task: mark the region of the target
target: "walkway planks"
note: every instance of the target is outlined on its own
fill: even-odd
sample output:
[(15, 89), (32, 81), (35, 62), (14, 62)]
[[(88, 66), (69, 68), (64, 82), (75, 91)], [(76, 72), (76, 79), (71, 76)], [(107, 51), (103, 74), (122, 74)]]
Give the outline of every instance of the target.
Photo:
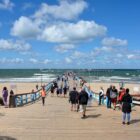
[[(132, 122), (129, 126), (121, 124), (121, 111), (116, 111), (108, 109), (104, 106), (98, 106), (96, 102), (94, 102), (92, 107), (87, 107), (87, 112), (88, 118), (84, 119), (81, 119), (81, 113), (73, 112), (70, 111), (70, 105), (67, 98), (57, 97), (51, 97), (49, 94), (46, 100), (46, 105), (43, 107), (40, 101), (32, 105), (27, 106), (19, 108), (6, 108), (0, 107), (0, 140), (5, 140), (1, 136), (13, 137), (6, 140), (14, 140), (11, 138), (15, 138), (17, 140), (120, 140), (124, 139), (131, 140), (139, 140), (140, 134), (140, 108), (134, 106), (132, 116)], [(73, 84), (72, 80), (70, 83)]]

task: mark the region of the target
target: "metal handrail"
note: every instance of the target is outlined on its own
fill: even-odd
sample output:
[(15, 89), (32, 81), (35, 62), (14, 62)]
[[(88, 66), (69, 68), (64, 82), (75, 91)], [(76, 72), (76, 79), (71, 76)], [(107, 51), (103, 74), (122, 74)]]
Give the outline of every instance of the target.
[[(20, 107), (31, 103), (35, 103), (36, 101), (40, 100), (41, 96), (41, 95), (40, 91), (43, 89), (41, 89), (37, 91), (32, 93), (27, 93), (17, 94), (13, 96), (15, 106), (14, 104), (13, 106), (16, 107)], [(49, 92), (53, 82), (51, 82), (45, 86), (45, 89), (48, 95), (48, 91)]]

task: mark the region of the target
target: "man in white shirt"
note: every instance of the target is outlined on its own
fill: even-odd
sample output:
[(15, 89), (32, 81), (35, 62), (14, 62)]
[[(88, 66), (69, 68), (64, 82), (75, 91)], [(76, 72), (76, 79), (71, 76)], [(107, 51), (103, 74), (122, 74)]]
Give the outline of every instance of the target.
[(101, 103), (104, 98), (104, 90), (102, 86), (99, 92), (99, 105), (101, 105)]

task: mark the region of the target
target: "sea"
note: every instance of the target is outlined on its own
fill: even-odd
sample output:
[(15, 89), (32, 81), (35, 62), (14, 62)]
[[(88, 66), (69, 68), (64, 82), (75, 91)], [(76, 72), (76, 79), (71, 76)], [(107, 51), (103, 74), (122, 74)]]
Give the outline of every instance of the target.
[(60, 75), (62, 75), (67, 72), (73, 72), (78, 76), (83, 78), (88, 82), (121, 82), (132, 83), (136, 83), (140, 84), (140, 69), (0, 69), (0, 83), (7, 82), (11, 83), (22, 82), (48, 82), (52, 81), (58, 77)]

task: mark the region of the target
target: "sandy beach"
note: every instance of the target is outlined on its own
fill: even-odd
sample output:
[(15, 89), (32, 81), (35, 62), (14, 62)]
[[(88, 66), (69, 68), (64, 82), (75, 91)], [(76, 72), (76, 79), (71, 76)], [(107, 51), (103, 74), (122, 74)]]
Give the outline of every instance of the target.
[[(36, 85), (38, 84), (39, 87), (41, 87), (41, 84), (39, 83), (13, 83), (15, 84), (11, 83), (13, 84), (9, 83), (0, 83), (0, 90), (2, 93), (2, 90), (4, 86), (7, 87), (7, 88), (10, 93), (11, 88), (14, 92), (14, 94), (18, 94), (27, 93), (31, 92), (32, 90), (36, 91)], [(44, 84), (43, 82), (42, 85)], [(1, 94), (0, 95), (1, 97)]]
[[(13, 83), (15, 84), (7, 83), (0, 83), (0, 91), (2, 91), (3, 87), (6, 86), (9, 92), (12, 88), (13, 89), (13, 90), (15, 94), (28, 93), (32, 91), (34, 89), (35, 92), (36, 90), (36, 84), (40, 85), (38, 86), (41, 87), (41, 84), (39, 83)], [(119, 91), (119, 83), (86, 83), (87, 86), (90, 86), (91, 90), (97, 93), (99, 92), (101, 86), (102, 88), (103, 86), (105, 93), (107, 89), (110, 85), (112, 85), (116, 86), (116, 87)], [(130, 89), (130, 93), (132, 94), (136, 94), (136, 92), (134, 92), (134, 88), (136, 87), (140, 89), (140, 85), (138, 84), (125, 84), (125, 88), (129, 88)], [(44, 82), (43, 84), (45, 84)], [(13, 88), (11, 87), (15, 87)]]

